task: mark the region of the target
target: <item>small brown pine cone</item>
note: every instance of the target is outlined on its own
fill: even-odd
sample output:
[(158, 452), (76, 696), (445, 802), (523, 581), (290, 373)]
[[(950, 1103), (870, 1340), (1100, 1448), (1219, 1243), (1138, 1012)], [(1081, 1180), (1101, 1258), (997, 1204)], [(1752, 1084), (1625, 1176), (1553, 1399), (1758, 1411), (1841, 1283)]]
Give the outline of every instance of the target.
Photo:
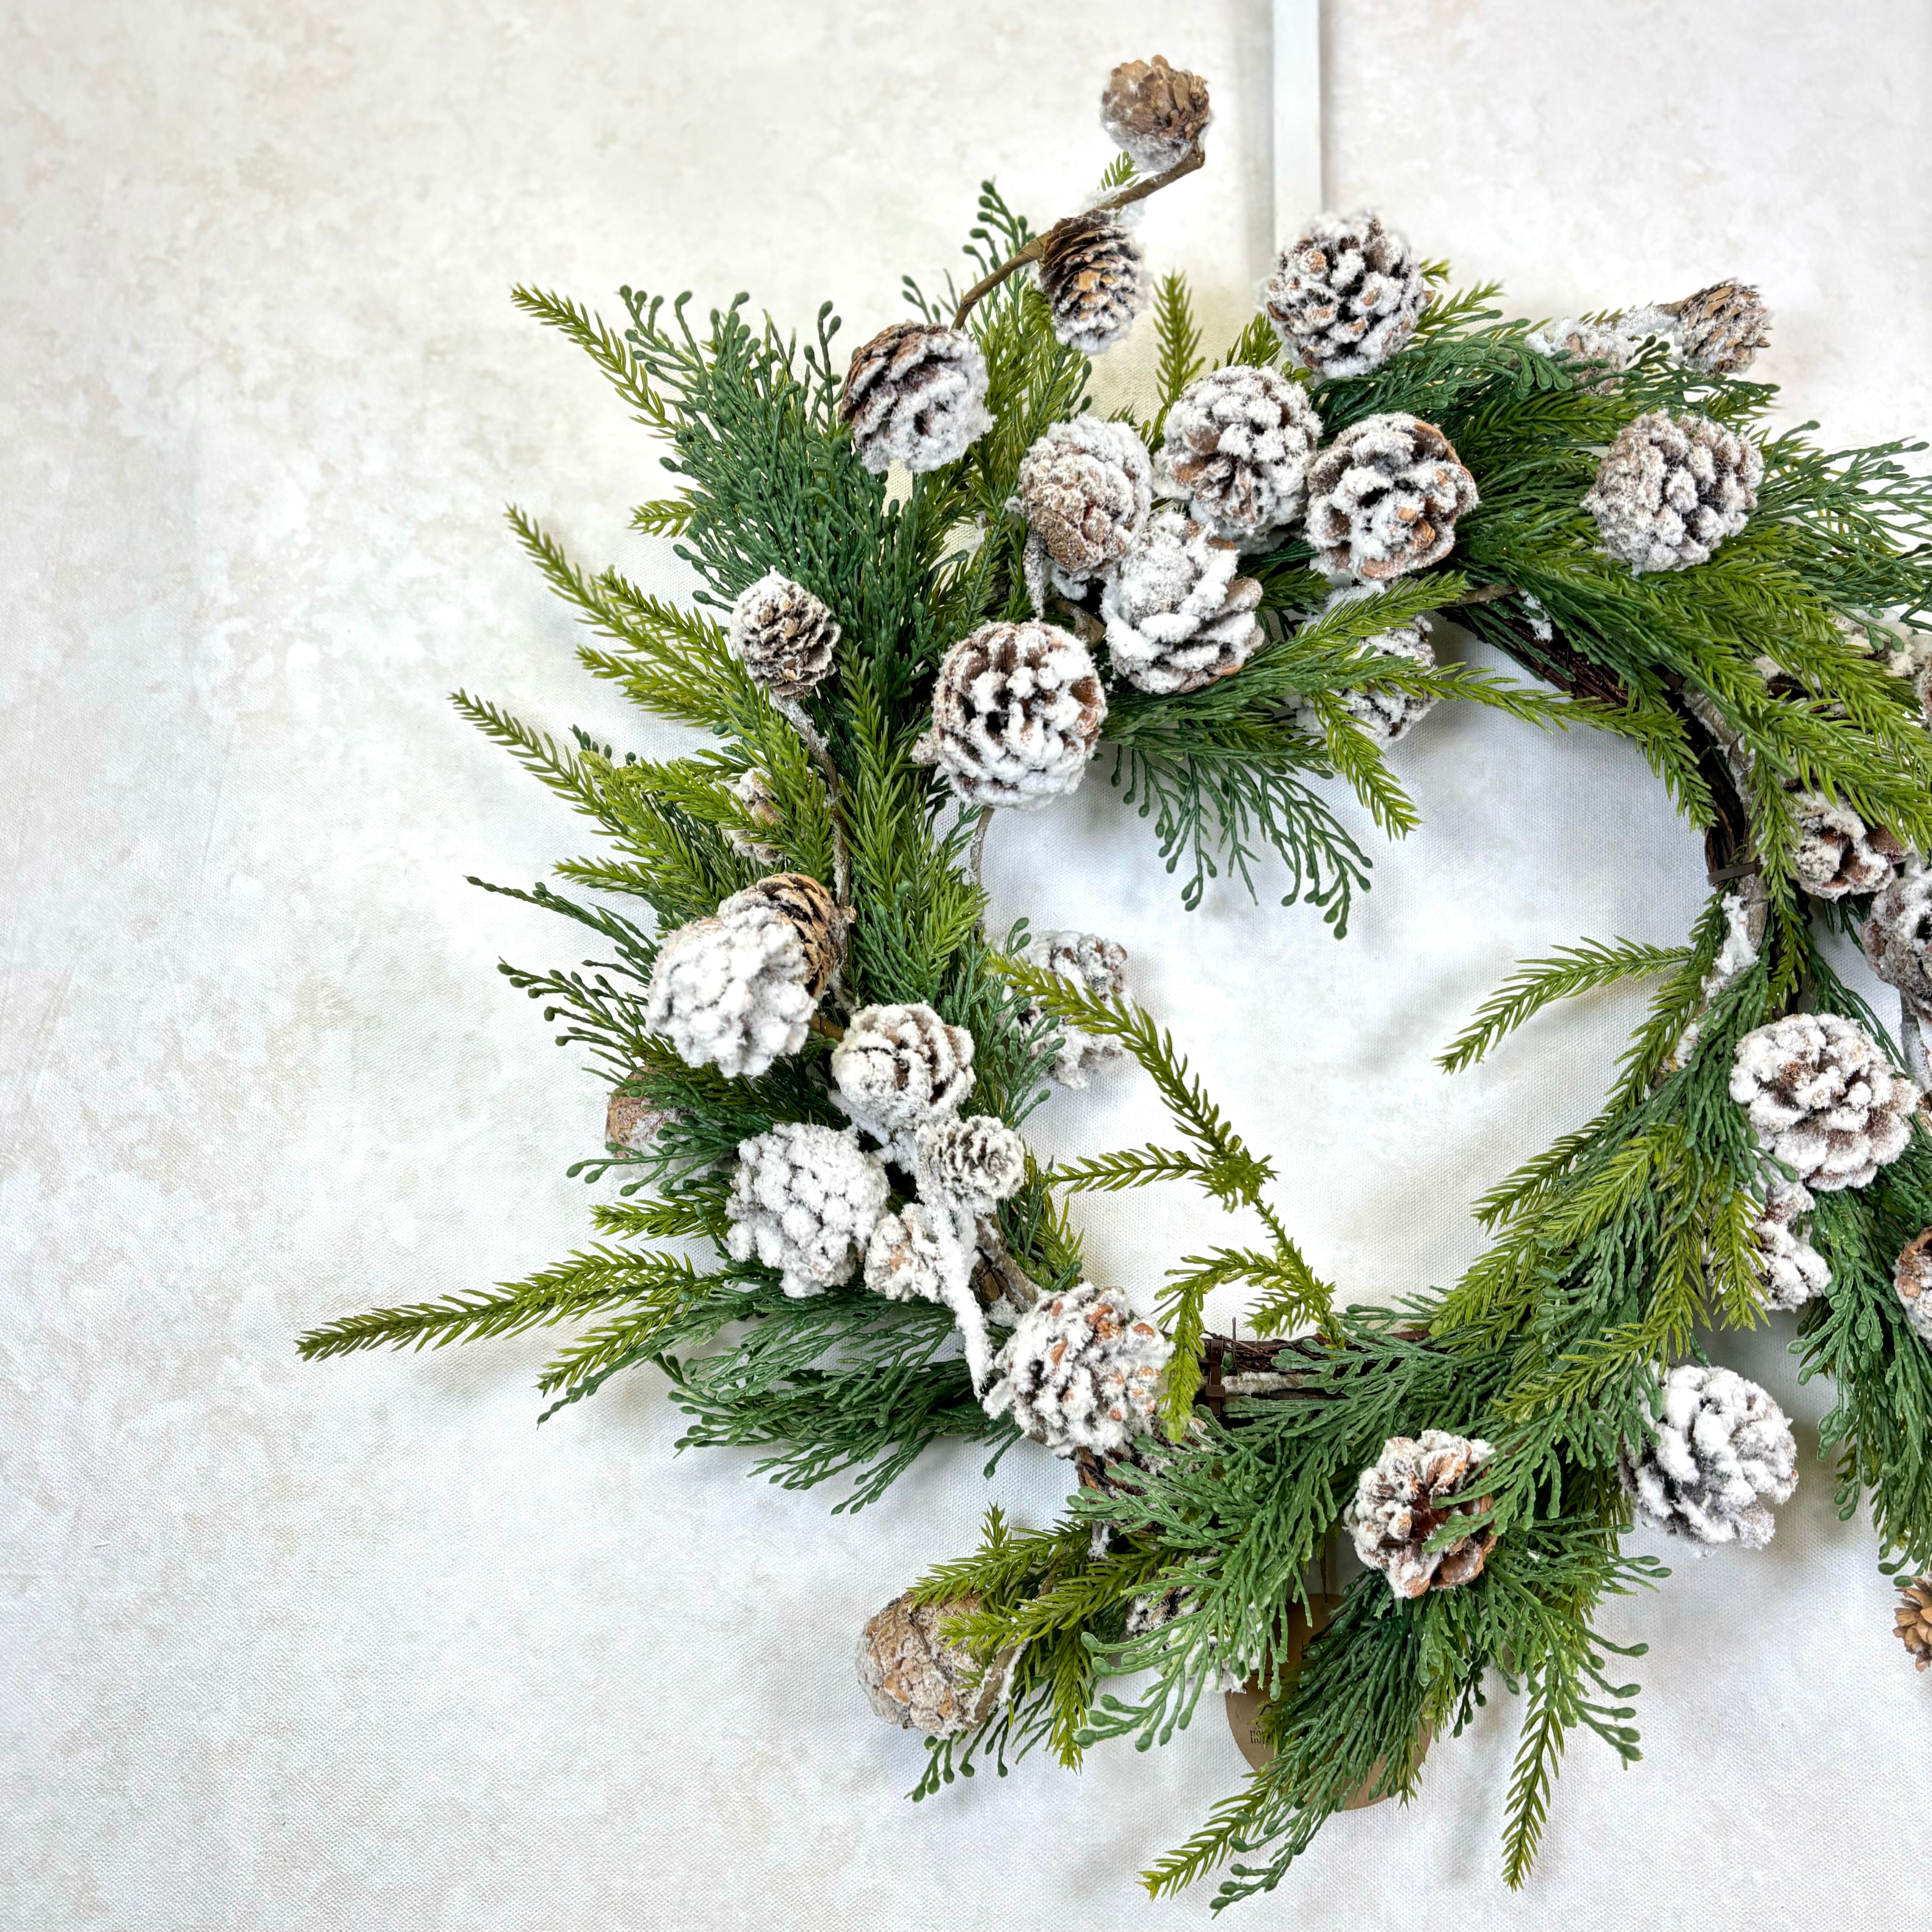
[(864, 466), (875, 473), (884, 472), (895, 460), (914, 473), (932, 470), (954, 461), (992, 426), (985, 403), (988, 376), (983, 355), (970, 336), (937, 324), (907, 321), (890, 325), (854, 352), (838, 406), (840, 417), (851, 429), (855, 448)]
[(804, 944), (808, 967), (808, 989), (814, 1000), (823, 997), (842, 959), (846, 921), (825, 886), (809, 874), (784, 872), (763, 878), (726, 903), (741, 905), (759, 901), (784, 915), (797, 929)]
[(1894, 1287), (1913, 1330), (1922, 1340), (1932, 1344), (1932, 1228), (1922, 1232), (1901, 1252), (1895, 1265)]
[(980, 1598), (971, 1594), (939, 1604), (914, 1604), (908, 1591), (867, 1621), (858, 1644), (856, 1660), (858, 1678), (875, 1712), (888, 1721), (935, 1738), (955, 1736), (975, 1730), (996, 1711), (1010, 1676), (1018, 1646), (1002, 1649), (982, 1669), (963, 1647), (947, 1642), (940, 1633), (946, 1622), (979, 1609)]
[(1426, 1546), (1440, 1529), (1456, 1517), (1477, 1515), (1490, 1507), (1490, 1499), (1450, 1501), (1467, 1486), (1493, 1453), (1489, 1443), (1438, 1430), (1427, 1430), (1418, 1438), (1389, 1438), (1376, 1462), (1360, 1472), (1356, 1496), (1346, 1517), (1358, 1555), (1366, 1564), (1383, 1570), (1394, 1594), (1408, 1599), (1470, 1582), (1479, 1574), (1497, 1538), (1486, 1526), (1435, 1550)]
[(1117, 212), (1094, 208), (1058, 221), (1042, 238), (1038, 266), (1040, 287), (1048, 304), (1054, 334), (1060, 341), (1088, 356), (1099, 354), (1124, 337), (1149, 297), (1150, 288), (1139, 247)]
[(1756, 288), (1748, 285), (1727, 281), (1708, 286), (1678, 302), (1666, 305), (1666, 312), (1676, 316), (1682, 356), (1690, 366), (1705, 374), (1735, 374), (1749, 368), (1758, 350), (1768, 345), (1769, 311)]
[(1174, 166), (1198, 142), (1211, 118), (1208, 84), (1199, 75), (1172, 66), (1158, 54), (1150, 62), (1134, 61), (1121, 64), (1112, 70), (1101, 99), (1101, 120), (1107, 133), (1143, 172), (1156, 175)]
[(644, 1100), (620, 1092), (613, 1092), (608, 1103), (606, 1123), (606, 1143), (640, 1153), (649, 1148), (660, 1129), (672, 1118), (671, 1110), (656, 1107)]
[(1898, 1586), (1903, 1600), (1895, 1610), (1895, 1634), (1912, 1658), (1916, 1671), (1923, 1672), (1932, 1666), (1932, 1577), (1921, 1576)]
[(726, 647), (757, 683), (778, 698), (798, 698), (808, 693), (830, 673), (841, 628), (824, 602), (806, 587), (774, 570), (749, 586), (734, 602)]
[(1454, 548), (1456, 520), (1479, 502), (1475, 482), (1440, 428), (1410, 415), (1394, 412), (1367, 418), (1351, 426), (1316, 457), (1309, 471), (1307, 530), (1323, 568), (1371, 582), (1382, 581), (1437, 563)]

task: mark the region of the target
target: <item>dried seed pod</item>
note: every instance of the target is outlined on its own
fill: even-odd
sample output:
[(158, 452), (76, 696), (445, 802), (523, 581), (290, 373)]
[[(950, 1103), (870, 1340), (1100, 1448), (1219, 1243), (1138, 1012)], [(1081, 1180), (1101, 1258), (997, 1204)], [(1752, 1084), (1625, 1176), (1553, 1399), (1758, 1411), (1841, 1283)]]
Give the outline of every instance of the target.
[(1198, 142), (1212, 118), (1207, 83), (1199, 75), (1174, 67), (1158, 54), (1150, 62), (1126, 62), (1112, 70), (1101, 99), (1101, 121), (1106, 132), (1145, 174), (1160, 174), (1177, 165)]
[(1003, 1648), (982, 1668), (963, 1646), (948, 1642), (942, 1634), (948, 1622), (978, 1610), (980, 1599), (970, 1594), (938, 1604), (916, 1604), (908, 1591), (867, 1621), (861, 1635), (855, 1660), (859, 1679), (874, 1711), (889, 1722), (937, 1738), (971, 1732), (994, 1713), (1005, 1692), (1018, 1647)]

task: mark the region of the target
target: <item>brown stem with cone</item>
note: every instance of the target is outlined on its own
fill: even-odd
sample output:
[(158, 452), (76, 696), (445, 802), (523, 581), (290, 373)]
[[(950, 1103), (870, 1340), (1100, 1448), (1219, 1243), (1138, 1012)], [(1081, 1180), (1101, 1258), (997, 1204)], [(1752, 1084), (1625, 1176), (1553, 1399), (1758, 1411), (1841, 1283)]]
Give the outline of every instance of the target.
[[(1083, 213), (1116, 211), (1148, 197), (1204, 165), (1205, 153), (1198, 140), (1179, 162), (1161, 174), (1135, 182), (1092, 204)], [(958, 304), (951, 326), (956, 331), (962, 328), (973, 308), (1022, 266), (1040, 259), (1046, 236), (1036, 236), (967, 291)]]

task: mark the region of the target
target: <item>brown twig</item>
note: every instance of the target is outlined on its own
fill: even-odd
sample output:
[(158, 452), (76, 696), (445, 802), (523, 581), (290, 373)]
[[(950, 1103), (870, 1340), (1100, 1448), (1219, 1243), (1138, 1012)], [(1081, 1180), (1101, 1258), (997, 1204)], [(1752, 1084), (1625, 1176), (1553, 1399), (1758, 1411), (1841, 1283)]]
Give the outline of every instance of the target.
[[(1198, 141), (1174, 166), (1160, 175), (1133, 182), (1079, 212), (1087, 213), (1115, 211), (1145, 199), (1204, 165), (1204, 152)], [(972, 308), (1023, 266), (1040, 260), (1046, 236), (1042, 235), (1036, 237), (968, 290), (961, 299), (951, 324), (955, 331), (962, 328)]]

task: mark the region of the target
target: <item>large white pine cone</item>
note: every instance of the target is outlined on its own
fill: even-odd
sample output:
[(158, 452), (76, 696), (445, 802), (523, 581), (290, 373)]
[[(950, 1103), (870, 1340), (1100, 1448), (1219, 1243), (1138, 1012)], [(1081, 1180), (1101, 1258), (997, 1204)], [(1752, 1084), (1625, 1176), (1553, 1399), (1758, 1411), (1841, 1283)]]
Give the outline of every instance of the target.
[(956, 1736), (976, 1729), (996, 1712), (1010, 1679), (1018, 1647), (1002, 1649), (982, 1670), (964, 1648), (946, 1642), (941, 1633), (947, 1622), (978, 1609), (980, 1599), (970, 1594), (938, 1604), (914, 1604), (908, 1591), (866, 1622), (860, 1639), (855, 1662), (859, 1680), (876, 1713), (888, 1721), (935, 1738)]
[(1117, 212), (1094, 208), (1062, 219), (1042, 236), (1037, 269), (1040, 289), (1047, 303), (1053, 332), (1058, 340), (1090, 357), (1102, 353), (1124, 337), (1149, 298), (1151, 287), (1138, 244)]
[(715, 1064), (728, 1077), (755, 1078), (802, 1046), (812, 1016), (837, 965), (842, 928), (836, 909), (822, 885), (804, 874), (777, 874), (724, 900), (716, 914), (676, 929), (663, 940), (645, 996), (646, 1021), (691, 1066)]
[(1719, 544), (1742, 531), (1756, 504), (1764, 460), (1756, 445), (1708, 418), (1651, 412), (1626, 424), (1602, 460), (1595, 484), (1582, 502), (1595, 520), (1605, 550), (1639, 573), (1686, 568), (1707, 562)]
[(1212, 117), (1208, 86), (1201, 76), (1172, 65), (1158, 54), (1151, 62), (1123, 62), (1112, 71), (1101, 99), (1101, 122), (1109, 136), (1131, 157), (1138, 169), (1150, 175), (1160, 174), (1177, 165), (1199, 140)]
[(830, 1071), (839, 1103), (857, 1124), (889, 1144), (935, 1116), (954, 1114), (974, 1084), (974, 1041), (968, 1029), (948, 1024), (930, 1005), (915, 1004), (868, 1006), (854, 1014), (830, 1059)]
[(1793, 849), (1793, 869), (1800, 886), (1812, 896), (1831, 901), (1876, 890), (1888, 880), (1906, 849), (1885, 827), (1868, 825), (1846, 801), (1829, 800), (1819, 793), (1800, 791), (1792, 800), (1798, 835)]
[(938, 1118), (920, 1127), (914, 1138), (916, 1174), (922, 1198), (928, 1203), (947, 1204), (976, 1216), (990, 1214), (998, 1203), (1017, 1194), (1026, 1181), (1027, 1157), (1024, 1142), (1016, 1131), (992, 1115), (976, 1115), (962, 1119)]
[(1708, 286), (1667, 307), (1676, 322), (1676, 344), (1684, 362), (1704, 374), (1736, 374), (1750, 367), (1758, 350), (1768, 346), (1770, 313), (1758, 290), (1749, 285), (1727, 281)]
[(914, 760), (938, 766), (956, 793), (969, 804), (1033, 810), (1078, 788), (1097, 744), (1106, 709), (1104, 691), (1088, 649), (1070, 633), (1038, 620), (988, 623), (952, 646), (940, 663), (933, 688), (932, 728), (914, 748)]
[(1172, 1346), (1151, 1324), (1137, 1318), (1120, 1292), (1084, 1283), (1066, 1293), (1044, 1298), (1023, 1316), (994, 1361), (996, 1378), (982, 1402), (991, 1415), (1010, 1412), (1023, 1432), (1061, 1456), (1072, 1456), (1084, 1448), (1103, 1456), (1122, 1454), (1136, 1436), (1150, 1432), (1155, 1426), (1161, 1378), (1172, 1353)]
[(1909, 855), (1876, 898), (1860, 937), (1865, 956), (1876, 976), (1898, 990), (1912, 1010), (1923, 1016), (1932, 1017), (1932, 871), (1917, 854)]
[(1754, 1550), (1769, 1543), (1776, 1526), (1769, 1503), (1788, 1501), (1796, 1488), (1796, 1444), (1788, 1419), (1766, 1390), (1727, 1369), (1685, 1362), (1662, 1377), (1663, 1411), (1654, 1438), (1640, 1447), (1626, 1444), (1619, 1463), (1622, 1480), (1640, 1520), (1658, 1528), (1709, 1544), (1736, 1543)]
[(1424, 1546), (1442, 1527), (1456, 1516), (1475, 1515), (1489, 1505), (1489, 1498), (1452, 1502), (1448, 1500), (1466, 1487), (1493, 1454), (1490, 1443), (1431, 1429), (1417, 1438), (1396, 1437), (1387, 1440), (1377, 1462), (1359, 1472), (1356, 1495), (1344, 1520), (1363, 1563), (1384, 1571), (1393, 1594), (1406, 1599), (1468, 1582), (1480, 1574), (1496, 1537), (1488, 1526), (1472, 1530), (1437, 1550)]
[(1190, 515), (1214, 534), (1254, 549), (1301, 514), (1310, 464), (1322, 431), (1321, 421), (1301, 385), (1264, 368), (1236, 364), (1208, 372), (1188, 384), (1169, 410), (1155, 470), (1156, 494), (1184, 502)]
[(1146, 525), (1150, 508), (1151, 460), (1132, 426), (1084, 416), (1051, 426), (1024, 453), (1018, 468), (1015, 502), (1052, 566), (1059, 588), (1076, 596), (1087, 579), (1118, 564)]
[[(1334, 694), (1342, 710), (1378, 746), (1385, 748), (1396, 742), (1436, 706), (1436, 698), (1387, 685), (1341, 689)], [(1438, 660), (1426, 621), (1418, 617), (1363, 639), (1358, 648), (1366, 659), (1388, 656), (1406, 658), (1426, 669), (1433, 669)], [(1346, 586), (1332, 592), (1323, 606), (1324, 612), (1382, 594), (1378, 586)], [(1318, 734), (1319, 723), (1312, 711), (1304, 711), (1298, 722)]]
[(1759, 1266), (1767, 1307), (1784, 1312), (1795, 1310), (1828, 1286), (1832, 1280), (1829, 1266), (1798, 1224), (1815, 1206), (1812, 1195), (1802, 1185), (1780, 1178), (1772, 1180), (1754, 1227), (1760, 1256)]
[(804, 586), (774, 569), (749, 586), (735, 601), (726, 640), (728, 650), (755, 682), (779, 698), (800, 698), (813, 688), (831, 670), (841, 629), (824, 602)]
[(1894, 1072), (1876, 1043), (1854, 1022), (1829, 1013), (1792, 1014), (1746, 1034), (1738, 1044), (1729, 1086), (1730, 1097), (1744, 1107), (1754, 1129), (1775, 1156), (1795, 1170), (1798, 1180), (1817, 1192), (1863, 1186), (1906, 1150), (1918, 1092), (1910, 1078)]
[(1316, 218), (1306, 232), (1282, 251), (1264, 291), (1263, 307), (1291, 354), (1326, 378), (1364, 376), (1381, 366), (1408, 341), (1428, 299), (1428, 286), (1406, 239), (1384, 226), (1378, 214), (1366, 211), (1346, 217), (1328, 212)]
[(1927, 1228), (1915, 1238), (1900, 1255), (1894, 1270), (1894, 1287), (1910, 1326), (1921, 1340), (1932, 1346), (1932, 1228)]
[(757, 1261), (780, 1272), (784, 1293), (796, 1298), (812, 1295), (852, 1280), (890, 1193), (883, 1162), (859, 1147), (855, 1131), (811, 1124), (781, 1121), (766, 1132), (741, 1142), (727, 1204), (728, 1253), (737, 1262)]
[[(1094, 934), (1065, 929), (1031, 934), (1022, 956), (1030, 964), (1057, 974), (1105, 1000), (1118, 998), (1125, 992), (1126, 950), (1117, 943)], [(1094, 1069), (1123, 1058), (1126, 1049), (1119, 1041), (1061, 1022), (1058, 1023), (1061, 1044), (1050, 1072), (1055, 1082), (1070, 1089), (1084, 1089)]]
[(1159, 513), (1126, 554), (1103, 590), (1101, 604), (1111, 664), (1115, 674), (1142, 690), (1163, 695), (1194, 690), (1239, 670), (1262, 640), (1256, 612), (1264, 588), (1257, 580), (1238, 575), (1238, 550), (1179, 511), (1169, 508)]
[(1348, 428), (1314, 460), (1308, 473), (1308, 534), (1323, 568), (1365, 581), (1379, 582), (1432, 565), (1448, 555), (1454, 546), (1456, 520), (1479, 502), (1475, 482), (1440, 428), (1406, 413), (1391, 412), (1364, 418)]
[(850, 428), (856, 450), (867, 470), (882, 473), (896, 460), (914, 473), (934, 470), (956, 460), (993, 425), (985, 402), (989, 376), (982, 353), (970, 336), (937, 324), (905, 321), (891, 325), (856, 350), (848, 368), (838, 406), (840, 416)]

